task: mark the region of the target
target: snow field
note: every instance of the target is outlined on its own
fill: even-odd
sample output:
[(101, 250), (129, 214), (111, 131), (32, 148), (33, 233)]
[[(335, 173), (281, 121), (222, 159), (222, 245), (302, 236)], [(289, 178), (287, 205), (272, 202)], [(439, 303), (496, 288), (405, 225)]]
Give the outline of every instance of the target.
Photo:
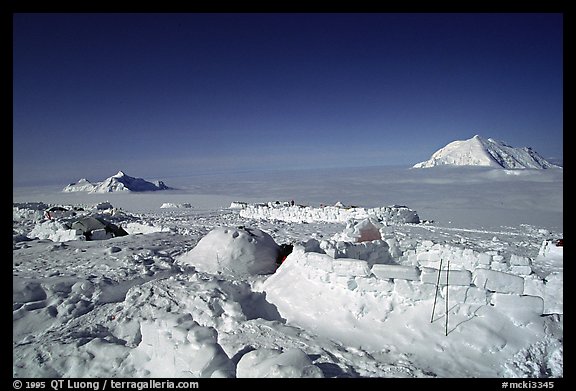
[[(562, 376), (561, 332), (548, 332), (562, 313), (563, 268), (551, 266), (563, 257), (562, 248), (544, 240), (536, 258), (500, 250), (499, 242), (487, 243), (489, 249), (478, 251), (478, 242), (422, 239), (431, 232), (400, 220), (365, 215), (359, 220), (341, 220), (347, 226), (333, 235), (324, 215), (317, 226), (271, 220), (246, 221), (239, 213), (180, 218), (176, 215), (143, 218), (101, 209), (108, 219), (122, 225), (131, 235), (93, 242), (74, 240), (61, 243), (31, 235), (32, 228), (43, 226), (45, 231), (57, 226), (35, 212), (17, 211), (14, 215), (22, 216), (14, 230), (14, 376), (84, 377), (113, 376), (138, 377), (281, 377), (413, 376), (424, 377)], [(278, 269), (275, 262), (280, 241), (295, 243), (295, 249)], [(436, 311), (432, 312), (441, 261), (442, 267)], [(443, 300), (448, 297), (448, 336), (444, 336), (446, 314)], [(445, 286), (447, 262), (450, 261), (449, 286)], [(263, 229), (239, 227), (247, 222)]]

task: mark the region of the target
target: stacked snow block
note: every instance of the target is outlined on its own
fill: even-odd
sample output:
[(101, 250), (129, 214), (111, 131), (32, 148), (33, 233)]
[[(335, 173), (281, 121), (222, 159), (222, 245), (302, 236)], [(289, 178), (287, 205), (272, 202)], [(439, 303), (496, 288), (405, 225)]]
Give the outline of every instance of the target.
[(516, 255), (512, 253), (510, 260), (510, 267), (511, 271), (515, 274), (522, 275), (529, 275), (532, 273), (531, 262), (529, 258)]
[[(403, 265), (373, 265), (371, 271), (376, 278), (393, 281), (397, 293), (412, 298), (417, 297), (413, 291), (423, 292), (419, 283), (433, 285), (440, 284), (442, 296), (449, 290), (449, 299), (463, 303), (500, 306), (503, 308), (512, 302), (530, 309), (534, 313), (546, 314), (555, 313), (563, 313), (562, 287), (563, 277), (562, 273), (553, 273), (543, 280), (532, 272), (532, 262), (530, 258), (514, 254), (507, 259), (496, 251), (479, 252), (471, 249), (425, 241), (402, 246), (402, 255), (395, 258)], [(447, 275), (445, 271), (449, 260), (451, 264), (448, 276), (448, 288), (445, 287)], [(438, 274), (442, 262), (442, 270)], [(383, 237), (387, 236), (383, 231)]]
[(554, 272), (546, 277), (545, 282), (544, 297), (543, 295), (544, 303), (544, 309), (545, 313), (554, 313), (563, 314), (563, 272)]
[(351, 276), (368, 277), (371, 272), (366, 261), (348, 258), (343, 258), (339, 259), (332, 260), (333, 268), (333, 272), (338, 275), (345, 276)]
[[(504, 303), (512, 302), (532, 308), (533, 312), (542, 314), (563, 313), (563, 298), (562, 293), (563, 273), (552, 273), (544, 279), (532, 273), (532, 260), (527, 257), (513, 254), (507, 259), (496, 251), (478, 252), (468, 248), (462, 248), (445, 244), (440, 244), (427, 240), (404, 249), (402, 256), (398, 260), (404, 264), (409, 264), (420, 270), (420, 281), (427, 284), (438, 284), (438, 270), (443, 262), (439, 283), (444, 286), (446, 282), (446, 273), (447, 261), (450, 261), (449, 284), (450, 299), (465, 303), (489, 304), (504, 306)], [(383, 274), (382, 265), (374, 265), (372, 272), (376, 277), (403, 278), (399, 275)], [(443, 287), (441, 292), (445, 293), (447, 288)], [(501, 298), (492, 300), (493, 295)], [(512, 297), (502, 299), (506, 294)], [(406, 282), (411, 280), (405, 277)]]
[(442, 299), (445, 299), (447, 294), (449, 293), (449, 301), (475, 305), (485, 305), (489, 304), (489, 300), (488, 293), (485, 289), (478, 288), (473, 286), (451, 286), (443, 286), (440, 291)]
[(329, 282), (334, 283), (339, 286), (345, 287), (350, 290), (354, 290), (358, 288), (358, 281), (370, 276), (370, 269), (366, 261), (346, 258), (339, 259), (332, 260), (333, 268), (333, 272), (329, 277)]
[[(522, 307), (522, 315), (563, 313), (563, 301), (562, 297), (563, 273), (553, 273), (544, 279), (531, 272), (531, 258), (513, 255), (507, 260), (496, 252), (483, 253), (464, 248), (435, 244), (430, 241), (415, 244), (411, 249), (406, 248), (414, 243), (398, 243), (394, 245), (404, 251), (397, 264), (389, 253), (388, 242), (380, 241), (356, 243), (325, 241), (295, 247), (293, 252), (282, 267), (286, 267), (291, 263), (297, 264), (309, 280), (325, 283), (360, 294), (390, 295), (395, 292), (402, 300), (413, 301), (433, 299), (437, 292), (437, 284), (442, 297), (448, 296), (449, 302), (476, 305), (490, 305), (506, 311), (516, 306)], [(376, 263), (369, 257), (370, 249), (381, 244), (388, 256)], [(338, 257), (352, 253), (355, 257)], [(450, 269), (447, 273), (448, 261), (450, 259)], [(360, 248), (365, 250), (366, 254), (359, 252)]]
[(438, 283), (442, 285), (470, 286), (472, 279), (472, 274), (467, 270), (446, 270), (439, 271), (439, 269), (429, 268), (422, 268), (421, 279), (422, 283), (434, 284)]
[(474, 284), (478, 287), (491, 291), (500, 293), (523, 294), (524, 288), (524, 280), (522, 277), (507, 273), (488, 269), (478, 269), (474, 271)]
[(371, 272), (377, 277), (381, 279), (396, 279), (417, 281), (420, 280), (420, 271), (417, 267), (409, 266), (398, 265), (388, 264), (376, 264), (372, 266)]
[(389, 244), (381, 240), (377, 240), (361, 242), (349, 242), (330, 240), (322, 240), (319, 244), (319, 248), (334, 259), (345, 258), (353, 258), (367, 261), (370, 266), (374, 265), (376, 263), (389, 263), (393, 262), (389, 249)]
[(419, 281), (415, 281), (399, 279), (394, 279), (394, 291), (400, 296), (406, 299), (413, 301), (418, 301), (433, 298), (436, 291), (435, 285), (430, 284), (426, 284)]
[(344, 223), (350, 220), (361, 220), (369, 218), (373, 218), (386, 224), (420, 223), (419, 215), (414, 211), (404, 206), (389, 206), (377, 208), (359, 208), (355, 207), (345, 208), (337, 206), (327, 206), (319, 208), (296, 206), (286, 206), (284, 202), (278, 204), (251, 204), (241, 209), (239, 213), (241, 217), (246, 218), (269, 220), (275, 220), (291, 222), (305, 222), (309, 223), (318, 222), (327, 222)]

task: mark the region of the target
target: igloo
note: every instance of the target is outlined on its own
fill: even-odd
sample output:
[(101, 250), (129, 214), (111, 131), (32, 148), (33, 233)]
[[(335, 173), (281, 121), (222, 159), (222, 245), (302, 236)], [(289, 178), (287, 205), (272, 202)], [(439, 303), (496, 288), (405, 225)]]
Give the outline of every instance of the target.
[(229, 276), (240, 277), (273, 273), (277, 267), (277, 259), (280, 252), (280, 247), (269, 234), (259, 229), (240, 227), (235, 228), (221, 227), (211, 231), (199, 241), (197, 245), (178, 259), (179, 263), (194, 266), (199, 270), (210, 273), (218, 273)]

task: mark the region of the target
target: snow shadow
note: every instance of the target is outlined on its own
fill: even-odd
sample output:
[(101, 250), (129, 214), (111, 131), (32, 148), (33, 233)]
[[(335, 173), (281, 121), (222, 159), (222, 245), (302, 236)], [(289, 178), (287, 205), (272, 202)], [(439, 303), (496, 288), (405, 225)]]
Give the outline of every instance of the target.
[(267, 301), (265, 292), (251, 292), (253, 293), (238, 301), (248, 321), (249, 320), (261, 318), (270, 321), (279, 321), (285, 324), (286, 319), (282, 317), (275, 305)]

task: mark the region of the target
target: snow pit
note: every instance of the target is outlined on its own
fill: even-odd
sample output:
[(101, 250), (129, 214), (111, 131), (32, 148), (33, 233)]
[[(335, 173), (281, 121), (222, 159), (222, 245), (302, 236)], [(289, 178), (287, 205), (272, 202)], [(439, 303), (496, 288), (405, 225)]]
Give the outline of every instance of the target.
[(308, 356), (301, 350), (297, 348), (293, 348), (282, 351), (278, 349), (267, 349), (261, 348), (247, 353), (241, 358), (237, 365), (236, 374), (238, 378), (323, 378), (324, 376), (320, 368), (314, 365)]
[(256, 275), (273, 273), (277, 267), (276, 261), (280, 251), (280, 247), (270, 235), (259, 229), (247, 228), (231, 228), (221, 227), (213, 230), (203, 237), (194, 248), (178, 258), (177, 261), (181, 264), (193, 266), (202, 271), (237, 277), (247, 277)]

